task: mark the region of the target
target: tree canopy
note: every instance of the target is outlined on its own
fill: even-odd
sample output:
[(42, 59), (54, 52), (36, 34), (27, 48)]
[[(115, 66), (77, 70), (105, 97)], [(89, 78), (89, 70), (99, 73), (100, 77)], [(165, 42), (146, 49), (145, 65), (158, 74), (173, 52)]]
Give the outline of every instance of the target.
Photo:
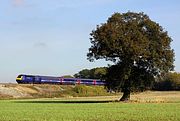
[(174, 66), (173, 67), (174, 57), (174, 53), (170, 46), (172, 39), (168, 36), (168, 32), (164, 30), (162, 26), (155, 22), (150, 19), (146, 14), (142, 13), (126, 12), (128, 13), (115, 13), (109, 18), (108, 18), (107, 22), (97, 26), (95, 30), (90, 33), (91, 37), (90, 39), (92, 44), (87, 55), (89, 60), (93, 61), (96, 59), (104, 59), (109, 60), (114, 62), (114, 65), (109, 68), (107, 73), (107, 77), (106, 79), (108, 88), (122, 90), (124, 94), (121, 100), (129, 100), (130, 96), (130, 92), (132, 88), (136, 88), (143, 87), (143, 88), (148, 87), (157, 75), (173, 70)]
[(96, 67), (98, 68), (88, 69), (84, 69), (75, 74), (74, 77), (79, 78), (83, 78), (98, 79), (103, 79), (105, 77), (107, 69), (107, 67)]

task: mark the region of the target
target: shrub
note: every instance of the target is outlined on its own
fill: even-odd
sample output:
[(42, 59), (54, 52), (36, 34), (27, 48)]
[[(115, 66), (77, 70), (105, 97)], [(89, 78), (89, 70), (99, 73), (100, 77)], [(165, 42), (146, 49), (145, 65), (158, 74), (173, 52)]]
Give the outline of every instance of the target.
[(155, 82), (153, 90), (154, 88), (154, 90), (165, 91), (176, 90), (180, 90), (180, 73), (179, 73), (173, 72), (175, 73), (168, 73), (163, 75), (162, 78), (161, 78), (157, 80), (159, 81)]

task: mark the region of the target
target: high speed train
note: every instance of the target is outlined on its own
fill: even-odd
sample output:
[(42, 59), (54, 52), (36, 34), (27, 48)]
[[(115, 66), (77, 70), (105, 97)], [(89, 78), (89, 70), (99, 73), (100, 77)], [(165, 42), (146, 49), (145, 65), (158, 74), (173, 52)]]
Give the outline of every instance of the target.
[(89, 79), (75, 78), (69, 78), (59, 77), (47, 76), (31, 75), (30, 75), (21, 74), (17, 76), (16, 80), (18, 84), (55, 84), (70, 85), (80, 84), (89, 85), (105, 85), (105, 81), (93, 79)]

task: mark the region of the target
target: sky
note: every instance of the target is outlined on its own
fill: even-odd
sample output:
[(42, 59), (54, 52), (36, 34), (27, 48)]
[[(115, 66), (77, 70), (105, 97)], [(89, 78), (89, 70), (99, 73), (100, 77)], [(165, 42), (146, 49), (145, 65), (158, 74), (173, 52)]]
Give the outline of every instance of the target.
[(89, 40), (91, 31), (97, 27), (95, 26), (106, 22), (108, 18), (115, 12), (124, 13), (129, 11), (136, 12), (143, 12), (149, 16), (154, 21), (158, 23), (167, 31), (169, 36), (173, 39), (171, 46), (174, 50), (175, 54), (175, 71), (180, 72), (180, 40), (179, 42), (180, 34), (180, 0), (166, 0), (162, 1), (152, 0), (0, 0), (0, 83), (15, 83), (16, 76), (19, 74), (50, 75), (52, 76), (73, 75), (83, 69), (106, 66), (112, 62), (107, 62), (104, 60), (98, 60), (94, 62), (89, 62), (86, 55), (91, 44)]

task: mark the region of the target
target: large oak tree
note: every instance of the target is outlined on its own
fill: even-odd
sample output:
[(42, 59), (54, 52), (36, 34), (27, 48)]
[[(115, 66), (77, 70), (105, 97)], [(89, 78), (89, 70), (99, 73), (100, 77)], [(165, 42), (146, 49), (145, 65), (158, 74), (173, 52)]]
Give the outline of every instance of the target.
[(106, 80), (107, 84), (106, 86), (110, 89), (119, 90), (123, 91), (123, 95), (121, 101), (130, 100), (130, 93), (132, 89), (136, 88), (140, 88), (144, 89), (149, 86), (156, 76), (162, 73), (170, 71), (174, 68), (173, 64), (174, 60), (174, 53), (170, 46), (172, 39), (168, 35), (167, 31), (164, 30), (162, 26), (155, 22), (150, 19), (146, 14), (142, 13), (126, 12), (128, 13), (115, 13), (109, 18), (108, 18), (107, 22), (99, 25), (97, 25), (96, 29), (91, 32), (91, 37), (90, 39), (92, 44), (87, 55), (89, 60), (92, 61), (95, 59), (104, 59), (109, 60), (114, 62), (113, 66), (109, 67)]

